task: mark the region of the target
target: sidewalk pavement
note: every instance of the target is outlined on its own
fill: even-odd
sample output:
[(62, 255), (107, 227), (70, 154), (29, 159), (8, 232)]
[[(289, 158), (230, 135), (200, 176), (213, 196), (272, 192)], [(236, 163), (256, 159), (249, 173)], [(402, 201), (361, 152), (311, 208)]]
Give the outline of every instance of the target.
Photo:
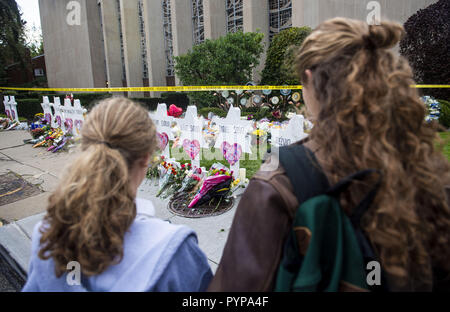
[[(31, 246), (31, 235), (35, 224), (41, 220), (45, 213), (48, 197), (60, 181), (64, 168), (79, 153), (75, 147), (68, 152), (56, 153), (47, 152), (45, 148), (39, 148), (33, 149), (31, 145), (24, 145), (22, 140), (31, 138), (27, 131), (15, 130), (17, 131), (0, 132), (0, 175), (12, 172), (20, 176), (29, 183), (39, 186), (41, 192), (37, 195), (19, 200), (15, 202), (0, 206), (0, 218), (10, 223), (0, 227), (0, 243), (26, 273), (27, 272)], [(170, 220), (171, 223), (187, 225), (197, 233), (200, 248), (206, 253), (211, 269), (215, 272), (219, 263), (239, 199), (237, 198), (233, 207), (230, 211), (218, 216), (192, 219), (178, 216), (170, 212), (167, 207), (168, 201), (155, 197), (157, 190), (156, 181), (144, 180), (138, 191), (138, 197), (151, 200), (155, 207), (156, 217), (166, 220)]]

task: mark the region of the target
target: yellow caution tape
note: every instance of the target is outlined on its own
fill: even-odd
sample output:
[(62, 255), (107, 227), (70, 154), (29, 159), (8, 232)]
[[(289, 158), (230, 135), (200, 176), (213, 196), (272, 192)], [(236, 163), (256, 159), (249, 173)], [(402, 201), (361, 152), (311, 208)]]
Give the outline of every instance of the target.
[(32, 91), (43, 91), (66, 92), (156, 92), (168, 92), (173, 91), (177, 92), (182, 91), (209, 91), (232, 90), (271, 90), (294, 89), (302, 89), (302, 85), (290, 85), (288, 86), (176, 86), (168, 87), (170, 86), (152, 87), (141, 87), (99, 88), (27, 88), (5, 87), (0, 87), (0, 90)]
[[(209, 91), (232, 90), (281, 90), (285, 89), (296, 90), (303, 89), (302, 85), (272, 86), (265, 85), (261, 86), (251, 86), (245, 85), (247, 86), (179, 86), (141, 87), (129, 87), (95, 88), (28, 88), (6, 87), (0, 87), (0, 90), (30, 91), (41, 91), (64, 92), (137, 92), (180, 92), (187, 91), (191, 92), (200, 91)], [(410, 85), (414, 88), (450, 88), (450, 85)]]

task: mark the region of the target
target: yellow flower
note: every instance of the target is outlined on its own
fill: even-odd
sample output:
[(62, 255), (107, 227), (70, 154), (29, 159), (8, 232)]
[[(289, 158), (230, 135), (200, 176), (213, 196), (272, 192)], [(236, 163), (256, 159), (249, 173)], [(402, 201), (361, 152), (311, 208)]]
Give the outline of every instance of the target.
[(263, 136), (265, 132), (263, 130), (259, 129), (256, 130), (252, 132), (254, 133), (251, 134), (259, 136)]

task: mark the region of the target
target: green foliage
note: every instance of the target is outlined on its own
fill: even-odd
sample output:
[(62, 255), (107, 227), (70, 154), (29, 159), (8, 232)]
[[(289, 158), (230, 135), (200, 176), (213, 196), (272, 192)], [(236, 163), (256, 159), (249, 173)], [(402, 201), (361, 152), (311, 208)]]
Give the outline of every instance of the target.
[(207, 118), (209, 113), (211, 112), (215, 115), (221, 117), (226, 117), (227, 114), (228, 113), (223, 110), (219, 108), (215, 107), (206, 107), (199, 109), (198, 113), (204, 117)]
[(163, 103), (163, 99), (161, 98), (129, 98), (132, 100), (138, 103), (139, 103), (148, 110), (151, 111), (152, 111), (156, 110), (157, 106), (159, 103)]
[[(450, 1), (446, 0), (440, 0), (420, 10), (410, 17), (404, 24), (405, 34), (400, 42), (400, 54), (406, 58), (413, 69), (415, 81), (420, 84), (450, 84), (450, 51), (449, 47), (450, 19)], [(446, 88), (436, 88), (427, 90), (427, 94), (434, 97), (450, 101), (450, 90)]]
[[(262, 42), (264, 35), (260, 33), (254, 33), (250, 32), (246, 33), (240, 31), (235, 33), (230, 33), (224, 36), (214, 40), (207, 39), (202, 43), (193, 47), (194, 48), (185, 55), (175, 57), (176, 64), (175, 67), (176, 73), (184, 85), (240, 85), (245, 84), (252, 79), (252, 69), (256, 67), (259, 63), (259, 59), (264, 49)], [(211, 92), (190, 92), (188, 95), (191, 102), (199, 107), (206, 106), (210, 106), (216, 101)]]
[(15, 0), (1, 0), (0, 3), (0, 85), (7, 85), (7, 80), (5, 68), (6, 66), (17, 62), (21, 65), (22, 69), (26, 69), (27, 48), (26, 50), (24, 27), (25, 23), (21, 18), (21, 14)]
[(447, 128), (450, 128), (450, 102), (448, 101), (442, 100), (438, 100), (438, 101), (441, 105), (439, 123)]
[(42, 113), (43, 111), (41, 105), (41, 100), (37, 98), (35, 99), (22, 99), (19, 101), (17, 101), (18, 105), (17, 104), (17, 109), (19, 116), (27, 119), (28, 120), (33, 120), (35, 115), (35, 114)]
[[(30, 49), (31, 56), (32, 58), (40, 55), (44, 54), (44, 51), (43, 38), (41, 33), (39, 40), (37, 41), (33, 41), (28, 44), (28, 48)], [(33, 31), (36, 31), (36, 29), (33, 25)]]
[[(83, 107), (89, 110), (90, 109), (101, 100), (111, 97), (112, 95), (108, 93), (80, 93), (76, 94), (72, 94), (74, 99), (79, 99)], [(61, 103), (63, 103), (65, 96), (66, 95), (62, 95), (61, 98)]]
[(309, 27), (305, 26), (300, 28), (294, 27), (282, 31), (274, 37), (268, 49), (265, 67), (262, 73), (262, 77), (261, 84), (266, 85), (282, 85), (287, 84), (292, 85), (299, 84), (298, 80), (292, 70), (292, 68), (294, 61), (294, 51), (300, 47), (304, 40), (313, 30)]
[(439, 142), (439, 141), (435, 144), (436, 148), (442, 150), (442, 151), (448, 160), (450, 161), (450, 132), (440, 132), (439, 134), (440, 138), (443, 141)]
[(158, 103), (166, 103), (168, 109), (171, 104), (173, 104), (185, 110), (189, 104), (189, 100), (186, 94), (182, 93), (172, 92), (165, 92), (167, 93), (162, 93), (160, 98), (133, 98), (131, 99), (143, 105), (147, 110), (151, 111), (156, 110)]

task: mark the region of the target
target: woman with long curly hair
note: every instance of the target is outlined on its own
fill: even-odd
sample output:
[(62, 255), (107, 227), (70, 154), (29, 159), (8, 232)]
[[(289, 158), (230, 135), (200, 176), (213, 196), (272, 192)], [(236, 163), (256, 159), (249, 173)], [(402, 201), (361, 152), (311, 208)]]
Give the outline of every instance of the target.
[[(370, 169), (380, 173), (353, 184), (340, 195), (340, 207), (350, 217), (365, 196), (379, 182), (376, 194), (360, 220), (360, 225), (384, 271), (384, 290), (403, 291), (448, 289), (450, 278), (450, 213), (446, 186), (450, 186), (450, 170), (448, 161), (435, 147), (437, 136), (434, 126), (425, 122), (426, 109), (415, 88), (411, 69), (407, 61), (390, 50), (399, 42), (405, 30), (398, 23), (384, 22), (379, 25), (369, 25), (361, 21), (343, 18), (334, 18), (321, 24), (307, 37), (297, 53), (296, 70), (303, 85), (304, 100), (314, 126), (308, 139), (297, 143), (311, 154), (329, 186), (357, 172)], [(293, 175), (302, 176), (304, 172), (287, 172), (281, 164), (274, 170), (268, 170), (264, 164), (252, 180), (239, 204), (222, 258), (209, 290), (214, 291), (269, 291), (274, 289), (285, 243), (299, 203), (295, 192), (301, 193), (288, 177)], [(310, 237), (299, 244), (299, 250), (307, 250)], [(356, 290), (355, 287), (343, 287), (339, 290)]]
[(77, 159), (69, 166), (56, 190), (50, 196), (47, 211), (43, 221), (35, 226), (32, 241), (32, 253), (27, 282), (22, 291), (204, 291), (213, 276), (205, 254), (198, 248), (196, 234), (186, 226), (174, 225), (154, 217), (154, 207), (150, 201), (136, 198), (137, 190), (146, 175), (150, 158), (156, 148), (156, 129), (146, 109), (125, 98), (112, 98), (100, 102), (89, 114), (81, 132), (81, 152)]

